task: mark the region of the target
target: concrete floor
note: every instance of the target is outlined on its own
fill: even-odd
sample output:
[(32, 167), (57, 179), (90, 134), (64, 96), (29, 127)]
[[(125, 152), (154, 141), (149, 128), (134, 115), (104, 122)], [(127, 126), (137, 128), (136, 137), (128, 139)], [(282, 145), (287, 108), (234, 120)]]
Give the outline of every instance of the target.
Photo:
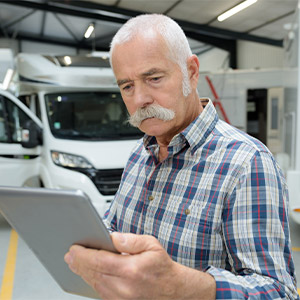
[[(10, 227), (0, 214), (0, 243), (1, 247), (0, 256), (0, 281), (2, 285), (0, 293), (0, 300), (76, 300), (91, 299), (83, 297), (69, 294), (64, 292), (60, 288), (37, 259), (21, 238), (18, 237), (17, 255), (16, 257), (15, 272), (12, 278), (13, 289), (11, 296), (3, 296), (3, 277), (8, 276), (4, 272), (6, 268), (7, 256), (11, 231)], [(298, 276), (298, 292), (300, 292), (300, 225), (290, 221), (292, 245), (294, 259)]]

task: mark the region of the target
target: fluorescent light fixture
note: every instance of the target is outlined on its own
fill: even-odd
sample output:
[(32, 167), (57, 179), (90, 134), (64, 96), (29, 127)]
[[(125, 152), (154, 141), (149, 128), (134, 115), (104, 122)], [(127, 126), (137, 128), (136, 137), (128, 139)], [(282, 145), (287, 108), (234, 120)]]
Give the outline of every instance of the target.
[(2, 87), (6, 90), (8, 87), (11, 80), (13, 76), (14, 72), (12, 69), (7, 69), (7, 71), (5, 77), (3, 81)]
[(247, 0), (243, 2), (234, 7), (220, 15), (219, 15), (217, 19), (221, 22), (237, 13), (253, 4), (257, 2), (257, 0)]
[(70, 65), (72, 62), (72, 60), (70, 56), (64, 56), (64, 61), (66, 65)]
[(84, 36), (87, 40), (91, 35), (93, 32), (95, 28), (95, 27), (94, 23), (91, 23), (87, 29), (84, 35)]

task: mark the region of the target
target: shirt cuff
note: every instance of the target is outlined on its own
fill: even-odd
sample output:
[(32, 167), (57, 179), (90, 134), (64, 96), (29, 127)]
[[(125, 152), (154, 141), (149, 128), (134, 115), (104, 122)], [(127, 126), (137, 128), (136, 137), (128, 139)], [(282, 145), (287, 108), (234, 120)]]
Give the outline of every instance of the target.
[(216, 299), (240, 299), (263, 299), (278, 299), (282, 299), (282, 295), (285, 295), (284, 289), (282, 286), (278, 285), (270, 278), (266, 278), (257, 274), (253, 273), (250, 275), (243, 276), (239, 275), (236, 275), (229, 271), (211, 266), (206, 269), (206, 272), (213, 276), (216, 282)]

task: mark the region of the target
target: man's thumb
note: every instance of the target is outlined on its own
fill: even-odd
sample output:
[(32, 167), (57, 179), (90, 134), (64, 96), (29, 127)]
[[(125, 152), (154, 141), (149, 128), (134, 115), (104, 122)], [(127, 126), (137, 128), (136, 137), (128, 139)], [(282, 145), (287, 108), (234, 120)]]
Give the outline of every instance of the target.
[(147, 251), (154, 250), (161, 247), (159, 243), (154, 237), (147, 235), (140, 235), (128, 233), (123, 233), (115, 232), (111, 234), (112, 240), (116, 249), (121, 253), (134, 254), (138, 254), (142, 252)]

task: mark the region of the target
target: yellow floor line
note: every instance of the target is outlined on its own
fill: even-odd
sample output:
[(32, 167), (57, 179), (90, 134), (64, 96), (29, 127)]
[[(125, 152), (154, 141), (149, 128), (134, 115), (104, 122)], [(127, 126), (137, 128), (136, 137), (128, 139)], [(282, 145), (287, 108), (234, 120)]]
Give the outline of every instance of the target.
[(300, 247), (292, 247), (292, 251), (296, 251), (294, 252), (300, 251)]
[(15, 230), (12, 229), (10, 237), (9, 245), (7, 255), (6, 261), (2, 282), (0, 294), (0, 300), (8, 300), (12, 299), (12, 295), (13, 289), (14, 279), (16, 260), (17, 251), (18, 239), (18, 235)]

